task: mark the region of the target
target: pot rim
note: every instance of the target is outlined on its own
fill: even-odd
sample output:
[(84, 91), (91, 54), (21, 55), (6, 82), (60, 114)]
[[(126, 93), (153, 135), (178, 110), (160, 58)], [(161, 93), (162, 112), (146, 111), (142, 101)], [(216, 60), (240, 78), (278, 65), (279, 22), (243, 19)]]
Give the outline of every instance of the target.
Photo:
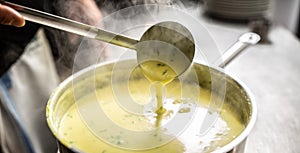
[[(238, 136), (232, 141), (226, 145), (215, 151), (216, 152), (223, 152), (221, 153), (227, 152), (231, 150), (238, 145), (244, 140), (248, 138), (247, 137), (250, 133), (254, 127), (257, 119), (257, 112), (258, 114), (257, 104), (256, 102), (253, 94), (246, 84), (241, 81), (238, 77), (232, 74), (225, 73), (224, 69), (223, 69), (219, 67), (209, 67), (223, 73), (232, 79), (243, 88), (243, 89), (248, 96), (250, 100), (251, 106), (251, 114), (250, 119), (246, 127), (239, 136)], [(200, 64), (199, 62), (198, 64)], [(204, 65), (203, 63), (202, 65)]]
[[(55, 101), (59, 99), (59, 94), (56, 94), (64, 90), (69, 83), (72, 83), (75, 78), (77, 78), (82, 75), (91, 70), (104, 65), (112, 64), (120, 60), (113, 60), (111, 61), (107, 61), (94, 65), (89, 66), (81, 70), (70, 76), (59, 84), (56, 88), (52, 93), (47, 103), (46, 108), (46, 118), (48, 126), (50, 129), (52, 133), (60, 143), (61, 143), (71, 150), (77, 152), (79, 152), (84, 153), (78, 149), (73, 145), (67, 141), (64, 140), (59, 137), (58, 132), (54, 125), (54, 122), (51, 117), (52, 116), (54, 112), (51, 108), (53, 108), (53, 102), (50, 101)], [(223, 69), (219, 67), (215, 67), (209, 66), (198, 61), (194, 61), (193, 63), (203, 65), (223, 73), (228, 77), (233, 80), (239, 85), (240, 85), (248, 96), (250, 100), (251, 106), (251, 114), (250, 119), (245, 129), (234, 139), (229, 143), (214, 151), (214, 152), (218, 152), (223, 153), (228, 152), (240, 144), (244, 140), (245, 140), (250, 133), (252, 129), (253, 129), (256, 122), (258, 110), (257, 109), (257, 105), (255, 101), (254, 96), (248, 87), (237, 77), (231, 74), (225, 73), (224, 69)], [(128, 61), (133, 59), (124, 59), (126, 60), (121, 60), (124, 61)]]
[(245, 129), (234, 139), (229, 143), (226, 145), (215, 151), (213, 152), (218, 152), (223, 153), (231, 151), (232, 149), (241, 143), (242, 143), (242, 141), (247, 139), (247, 137), (250, 133), (254, 127), (257, 119), (258, 110), (256, 101), (253, 94), (246, 84), (241, 81), (238, 77), (233, 74), (225, 72), (225, 68), (223, 68), (216, 66), (210, 66), (203, 63), (199, 60), (195, 60), (194, 63), (202, 65), (207, 66), (210, 68), (223, 73), (227, 76), (233, 80), (242, 87), (245, 92), (248, 96), (249, 97), (252, 108), (250, 119)]

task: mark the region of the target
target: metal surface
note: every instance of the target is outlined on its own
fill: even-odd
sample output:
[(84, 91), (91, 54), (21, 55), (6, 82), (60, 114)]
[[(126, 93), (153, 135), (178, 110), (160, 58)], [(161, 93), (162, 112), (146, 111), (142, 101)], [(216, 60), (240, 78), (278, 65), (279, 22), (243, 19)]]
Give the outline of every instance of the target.
[[(248, 137), (246, 146), (245, 153), (277, 153), (281, 152), (288, 153), (298, 153), (300, 149), (300, 137), (297, 136), (300, 134), (300, 110), (299, 112), (300, 104), (300, 84), (299, 80), (300, 76), (300, 42), (290, 31), (280, 26), (271, 27), (268, 37), (272, 44), (259, 44), (247, 49), (247, 51), (233, 61), (230, 65), (226, 66), (225, 71), (226, 73), (233, 74), (239, 77), (250, 89), (252, 91), (258, 106), (258, 118), (255, 126), (251, 133)], [(249, 30), (247, 25), (241, 25), (226, 23), (222, 23), (205, 19), (203, 22), (209, 23), (209, 30), (212, 34), (217, 42), (221, 50), (226, 50), (231, 44), (237, 36)]]
[[(225, 68), (225, 73), (233, 74), (241, 79), (249, 87), (253, 94), (257, 103), (258, 109), (258, 117), (254, 128), (248, 137), (244, 153), (298, 153), (300, 150), (300, 137), (297, 136), (300, 134), (300, 95), (300, 68), (300, 44), (299, 39), (291, 32), (285, 28), (279, 25), (273, 25), (269, 30), (267, 36), (270, 44), (259, 44), (249, 48)], [(201, 23), (205, 24), (217, 43), (219, 48), (224, 51), (231, 46), (232, 42), (240, 35), (252, 29), (248, 24), (237, 24), (229, 22), (222, 22), (210, 18), (203, 14), (204, 10), (200, 7), (196, 9), (191, 9), (190, 13), (198, 19)]]
[[(300, 149), (300, 137), (297, 136), (300, 134), (300, 110), (299, 112), (300, 104), (300, 84), (299, 80), (300, 76), (300, 72), (299, 68), (300, 62), (300, 41), (291, 32), (281, 26), (271, 27), (269, 37), (271, 44), (260, 44), (247, 49), (247, 52), (243, 54), (228, 65), (225, 70), (226, 72), (237, 76), (249, 87), (253, 94), (257, 103), (258, 111), (257, 121), (254, 128), (248, 137), (245, 146), (245, 150), (237, 153), (277, 153), (281, 152), (288, 153), (298, 153)], [(208, 29), (218, 43), (221, 50), (226, 50), (237, 37), (243, 33), (249, 30), (247, 25), (235, 25), (228, 23), (222, 23), (208, 19), (199, 18), (204, 23), (208, 24)]]
[(300, 134), (300, 110), (299, 112), (300, 104), (300, 85), (299, 81), (300, 75), (299, 67), (300, 63), (300, 44), (296, 37), (292, 33), (281, 27), (272, 27), (269, 37), (273, 45), (258, 45), (250, 48), (244, 56), (228, 66), (227, 72), (234, 73), (239, 76), (239, 78), (243, 80), (253, 92), (258, 104), (259, 113), (258, 114), (258, 120), (256, 126), (248, 139), (246, 153), (273, 153), (277, 152), (294, 153), (298, 153), (300, 149), (300, 137), (296, 136)]
[[(210, 90), (212, 85), (211, 80), (212, 76), (216, 77), (218, 81), (226, 81), (226, 103), (223, 104), (230, 108), (230, 112), (234, 114), (239, 120), (240, 122), (244, 123), (246, 127), (241, 134), (228, 144), (224, 146), (219, 148), (219, 152), (227, 152), (231, 150), (238, 145), (244, 141), (252, 129), (255, 123), (257, 112), (256, 105), (252, 96), (252, 95), (246, 86), (237, 79), (227, 75), (218, 70), (210, 68), (206, 66), (199, 64), (193, 64), (198, 77), (198, 83), (202, 88)], [(76, 92), (76, 96), (78, 94), (82, 96), (86, 95), (89, 90), (85, 89), (88, 83), (92, 82), (87, 80), (95, 78), (90, 74), (94, 74), (95, 70), (93, 66), (78, 73), (72, 77), (69, 78), (60, 84), (51, 97), (48, 103), (47, 108), (47, 120), (50, 128), (57, 139), (59, 139), (60, 152), (65, 153), (72, 153), (76, 148), (66, 140), (62, 140), (58, 134), (58, 124), (62, 118), (64, 114), (74, 103), (73, 96), (73, 92), (64, 92), (71, 88), (75, 89), (74, 90), (78, 87), (81, 92)], [(96, 72), (111, 71), (114, 64), (104, 64), (98, 66)], [(135, 60), (130, 60), (128, 61), (123, 61), (122, 65), (126, 65), (130, 67)], [(73, 79), (78, 80), (82, 80), (76, 84), (72, 84)], [(214, 91), (215, 94), (223, 94), (216, 91)], [(105, 77), (108, 82), (110, 77)], [(99, 75), (103, 73), (99, 73)]]
[(223, 68), (233, 60), (245, 49), (249, 46), (252, 45), (254, 45), (260, 41), (260, 36), (257, 34), (252, 32), (248, 32), (246, 33), (245, 33), (241, 36), (240, 36), (239, 40), (224, 53), (221, 58), (217, 60), (215, 65), (217, 65), (222, 68)]

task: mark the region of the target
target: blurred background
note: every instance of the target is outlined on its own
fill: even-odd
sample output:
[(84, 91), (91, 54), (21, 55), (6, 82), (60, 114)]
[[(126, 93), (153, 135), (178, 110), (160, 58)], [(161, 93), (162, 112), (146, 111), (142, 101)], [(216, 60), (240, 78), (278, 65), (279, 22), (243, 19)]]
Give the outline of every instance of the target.
[(300, 11), (299, 13), (300, 2), (297, 0), (291, 0), (285, 1), (275, 0), (270, 2), (272, 2), (271, 8), (271, 12), (273, 20), (274, 23), (282, 25), (291, 31), (295, 34), (297, 34), (298, 38), (300, 37), (299, 34), (299, 17)]
[[(223, 21), (232, 22), (241, 22), (246, 21), (250, 22), (260, 17), (268, 19), (269, 24), (280, 25), (284, 27), (290, 31), (299, 38), (299, 18), (300, 10), (299, 12), (300, 2), (297, 0), (289, 0), (285, 1), (279, 0), (244, 0), (240, 1), (232, 0), (191, 0), (200, 3), (202, 8), (206, 10), (210, 15), (219, 19), (223, 19)], [(189, 4), (193, 5), (193, 3), (186, 2), (187, 6)]]

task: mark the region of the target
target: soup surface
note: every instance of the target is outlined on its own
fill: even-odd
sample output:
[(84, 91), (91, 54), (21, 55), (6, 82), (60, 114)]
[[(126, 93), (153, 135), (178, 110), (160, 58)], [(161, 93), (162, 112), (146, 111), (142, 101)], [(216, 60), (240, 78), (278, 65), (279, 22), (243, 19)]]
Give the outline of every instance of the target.
[[(188, 153), (211, 152), (229, 143), (242, 132), (245, 127), (237, 116), (231, 113), (227, 107), (225, 102), (220, 113), (214, 112), (208, 110), (211, 98), (211, 93), (194, 84), (185, 83), (175, 80), (165, 86), (165, 96), (164, 107), (166, 111), (162, 117), (158, 118), (155, 112), (157, 103), (153, 101), (155, 94), (152, 93), (151, 84), (146, 78), (139, 78), (132, 76), (128, 82), (124, 81), (117, 82), (117, 86), (108, 84), (98, 87), (96, 91), (77, 99), (73, 106), (70, 107), (61, 120), (58, 129), (58, 136), (65, 142), (86, 153), (130, 153), (134, 152), (141, 153), (160, 153), (164, 152), (173, 153)], [(213, 118), (213, 125), (202, 125), (205, 117)], [(133, 102), (133, 106), (142, 106), (129, 110), (134, 107), (130, 107), (125, 106)], [(96, 79), (102, 80), (100, 77)], [(201, 132), (204, 128), (205, 132)]]

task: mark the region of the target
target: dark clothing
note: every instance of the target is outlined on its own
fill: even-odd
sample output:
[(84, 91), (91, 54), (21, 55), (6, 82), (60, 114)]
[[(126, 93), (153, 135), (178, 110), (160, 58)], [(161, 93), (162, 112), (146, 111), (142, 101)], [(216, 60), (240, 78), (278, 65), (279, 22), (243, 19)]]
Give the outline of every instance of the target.
[[(20, 28), (9, 26), (4, 25), (0, 25), (0, 76), (1, 76), (9, 69), (12, 64), (14, 64), (21, 55), (23, 53), (24, 49), (26, 46), (31, 40), (37, 31), (39, 29), (40, 25), (34, 23), (28, 22), (27, 21), (24, 27)], [(9, 2), (15, 3), (21, 5), (33, 8), (39, 10), (44, 10), (44, 5), (45, 5), (43, 0), (26, 0), (28, 1), (20, 0), (9, 0)]]
[(1, 48), (0, 49), (0, 62), (1, 60), (0, 67), (0, 76), (2, 76), (9, 68), (12, 64), (14, 64), (21, 55), (23, 53), (24, 49), (26, 46), (31, 40), (37, 31), (39, 27), (37, 24), (35, 24), (27, 22), (25, 27), (19, 28), (17, 28), (9, 26), (0, 25), (0, 44)]
[[(34, 36), (41, 25), (26, 21), (26, 25), (24, 27), (20, 28), (2, 25), (0, 25), (0, 77), (16, 62), (23, 53), (24, 49)], [(74, 50), (76, 50), (80, 43), (81, 39), (76, 42), (72, 42), (66, 41), (69, 33), (58, 30), (51, 28), (45, 27), (45, 33), (50, 45), (53, 55), (55, 61), (59, 61), (56, 63), (59, 68), (58, 70), (60, 76), (60, 69), (66, 70), (72, 68), (72, 62), (74, 58), (75, 54)], [(76, 0), (7, 0), (10, 2), (28, 7), (60, 16), (69, 18), (68, 13), (73, 12), (68, 7), (72, 7), (76, 12)], [(143, 3), (143, 1), (138, 1), (134, 2), (131, 0), (103, 0), (95, 0), (97, 4), (101, 9), (103, 11), (109, 14), (120, 9)], [(84, 19), (79, 16), (79, 20), (85, 23)], [(65, 6), (66, 3), (72, 6)]]

